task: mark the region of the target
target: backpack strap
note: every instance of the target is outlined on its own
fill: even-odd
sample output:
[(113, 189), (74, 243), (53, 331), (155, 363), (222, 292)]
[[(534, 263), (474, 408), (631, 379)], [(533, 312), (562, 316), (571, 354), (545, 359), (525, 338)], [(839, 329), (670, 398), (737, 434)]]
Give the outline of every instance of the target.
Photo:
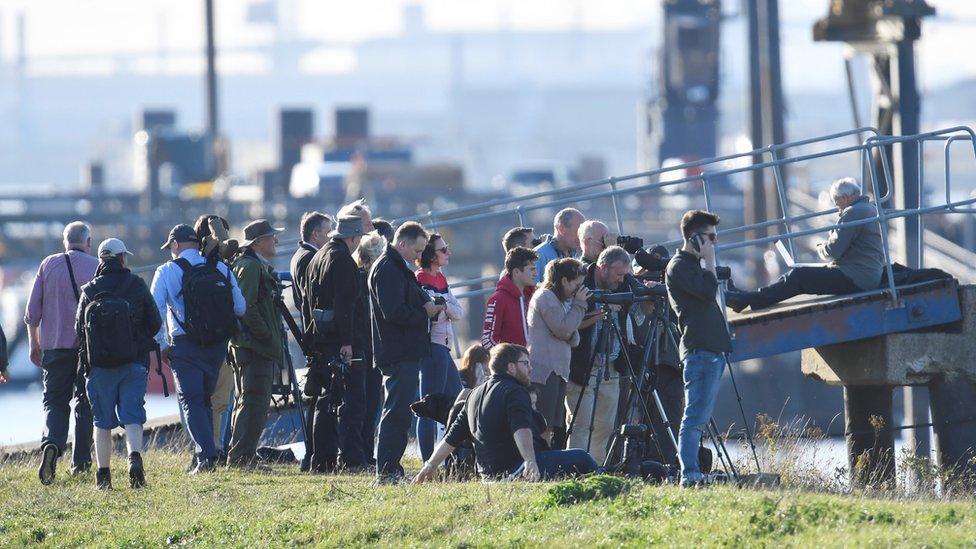
[(76, 299), (76, 303), (80, 301), (80, 292), (75, 278), (71, 261), (70, 256), (67, 251), (63, 254), (66, 262), (68, 272), (72, 287)]
[[(182, 271), (184, 275), (192, 269), (192, 266), (186, 258), (179, 257), (170, 261), (177, 265)], [(187, 331), (185, 325), (178, 317), (174, 310), (173, 315), (174, 319), (185, 334)], [(177, 294), (176, 297), (182, 296), (183, 292), (182, 282), (180, 290)], [(186, 313), (186, 305), (184, 301), (184, 316)]]
[(157, 365), (156, 372), (159, 376), (161, 380), (163, 389), (164, 397), (168, 397), (170, 396), (168, 388), (168, 384), (162, 369), (162, 363), (160, 347), (157, 343), (154, 347), (153, 352), (155, 353), (157, 361)]

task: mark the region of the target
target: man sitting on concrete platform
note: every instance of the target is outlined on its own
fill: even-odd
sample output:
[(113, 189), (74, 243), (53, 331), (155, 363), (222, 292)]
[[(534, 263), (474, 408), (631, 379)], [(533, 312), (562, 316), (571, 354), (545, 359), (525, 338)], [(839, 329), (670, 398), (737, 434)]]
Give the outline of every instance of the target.
[[(800, 294), (827, 295), (841, 295), (876, 289), (880, 286), (884, 264), (884, 256), (880, 230), (878, 223), (866, 223), (851, 227), (842, 227), (830, 231), (827, 240), (817, 244), (818, 255), (831, 263), (822, 267), (797, 267), (792, 269), (771, 285), (747, 292), (736, 289), (730, 284), (730, 289), (726, 294), (726, 304), (738, 313), (750, 306), (754, 312)], [(852, 178), (842, 178), (834, 182), (830, 189), (832, 199), (840, 214), (839, 225), (877, 216), (877, 209), (868, 196), (862, 196), (860, 185)]]

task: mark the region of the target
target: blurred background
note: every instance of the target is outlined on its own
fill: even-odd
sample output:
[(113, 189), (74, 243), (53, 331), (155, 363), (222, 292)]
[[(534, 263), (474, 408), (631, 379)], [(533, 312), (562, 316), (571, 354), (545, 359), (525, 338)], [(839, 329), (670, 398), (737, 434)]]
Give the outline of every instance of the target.
[[(147, 275), (165, 256), (157, 249), (172, 225), (212, 211), (230, 219), (233, 237), (251, 219), (265, 217), (288, 229), (278, 267), (286, 270), (301, 213), (314, 208), (332, 214), (342, 202), (365, 196), (376, 215), (391, 219), (702, 159), (869, 125), (897, 134), (904, 127), (892, 122), (891, 66), (884, 63), (892, 37), (843, 34), (865, 23), (856, 8), (878, 6), (879, 29), (891, 27), (908, 49), (891, 60), (912, 59), (917, 100), (908, 114), (922, 131), (976, 120), (976, 60), (967, 47), (976, 25), (976, 3), (967, 0), (872, 2), (814, 0), (425, 0), (139, 0), (3, 0), (0, 14), (0, 320), (12, 345), (12, 382), (0, 388), (0, 417), (17, 419), (0, 426), (0, 445), (40, 438), (40, 371), (28, 362), (22, 318), (29, 285), (41, 258), (59, 250), (63, 223), (79, 218), (92, 223), (96, 242), (113, 235), (124, 239)], [(826, 430), (841, 409), (840, 389), (802, 379), (797, 353), (745, 364), (744, 397), (758, 413), (811, 417)], [(476, 224), (457, 224), (443, 232), (456, 256), (446, 273), (455, 281), (497, 274), (502, 262), (501, 235), (520, 220), (513, 216)], [(622, 231), (653, 243), (675, 238), (677, 218), (687, 207), (703, 207), (700, 189), (688, 188), (630, 196), (621, 204)], [(861, 174), (857, 155), (792, 166), (787, 177), (793, 200), (809, 209), (827, 207), (822, 192), (836, 176)], [(732, 225), (763, 219), (763, 183), (743, 174), (723, 179), (715, 208)], [(976, 248), (976, 230), (968, 216), (935, 218), (925, 226), (953, 245), (954, 263)], [(744, 286), (777, 276), (777, 269), (735, 256), (729, 258)], [(474, 295), (457, 333), (466, 341), (478, 339), (486, 295)], [(611, 221), (610, 200), (588, 200), (576, 205), (589, 217)], [(526, 216), (538, 235), (550, 232), (554, 209), (536, 208)], [(151, 396), (150, 416), (176, 413), (175, 400)], [(941, 157), (935, 150), (925, 169), (941, 175)], [(954, 191), (971, 193), (972, 178), (961, 177)], [(955, 168), (971, 176), (976, 169), (971, 159)], [(814, 24), (826, 22), (815, 41)]]

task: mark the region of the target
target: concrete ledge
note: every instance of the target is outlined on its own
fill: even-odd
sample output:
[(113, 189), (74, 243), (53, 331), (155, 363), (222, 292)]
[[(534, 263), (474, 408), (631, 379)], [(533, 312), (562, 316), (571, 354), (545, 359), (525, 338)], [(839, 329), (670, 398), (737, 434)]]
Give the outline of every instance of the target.
[(952, 379), (961, 375), (976, 381), (976, 285), (968, 285), (958, 288), (962, 318), (956, 329), (943, 331), (921, 331), (896, 333), (850, 342), (802, 350), (801, 368), (804, 375), (835, 385), (878, 386), (917, 385), (925, 384), (936, 378)]

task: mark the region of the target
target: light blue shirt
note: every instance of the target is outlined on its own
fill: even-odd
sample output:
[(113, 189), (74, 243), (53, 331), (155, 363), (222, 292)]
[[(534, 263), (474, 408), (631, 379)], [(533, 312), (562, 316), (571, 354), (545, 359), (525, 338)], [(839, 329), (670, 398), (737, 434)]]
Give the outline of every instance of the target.
[[(151, 292), (161, 317), (164, 321), (163, 325), (155, 338), (161, 349), (168, 348), (175, 337), (185, 333), (177, 320), (183, 322), (185, 318), (184, 301), (181, 294), (182, 286), (182, 280), (184, 272), (180, 266), (171, 261), (167, 261), (156, 269), (151, 285)], [(231, 283), (235, 314), (239, 317), (243, 316), (246, 310), (246, 303), (238, 285), (236, 277), (223, 262), (218, 262), (217, 266), (218, 270), (228, 277)], [(191, 249), (182, 252), (178, 257), (186, 259), (191, 265), (203, 264), (205, 260), (198, 250)]]
[(539, 255), (536, 264), (537, 271), (535, 279), (536, 286), (543, 281), (546, 266), (552, 261), (565, 257), (576, 257), (576, 253), (566, 255), (559, 251), (556, 245), (555, 237), (551, 235), (545, 235), (546, 240), (533, 250)]

